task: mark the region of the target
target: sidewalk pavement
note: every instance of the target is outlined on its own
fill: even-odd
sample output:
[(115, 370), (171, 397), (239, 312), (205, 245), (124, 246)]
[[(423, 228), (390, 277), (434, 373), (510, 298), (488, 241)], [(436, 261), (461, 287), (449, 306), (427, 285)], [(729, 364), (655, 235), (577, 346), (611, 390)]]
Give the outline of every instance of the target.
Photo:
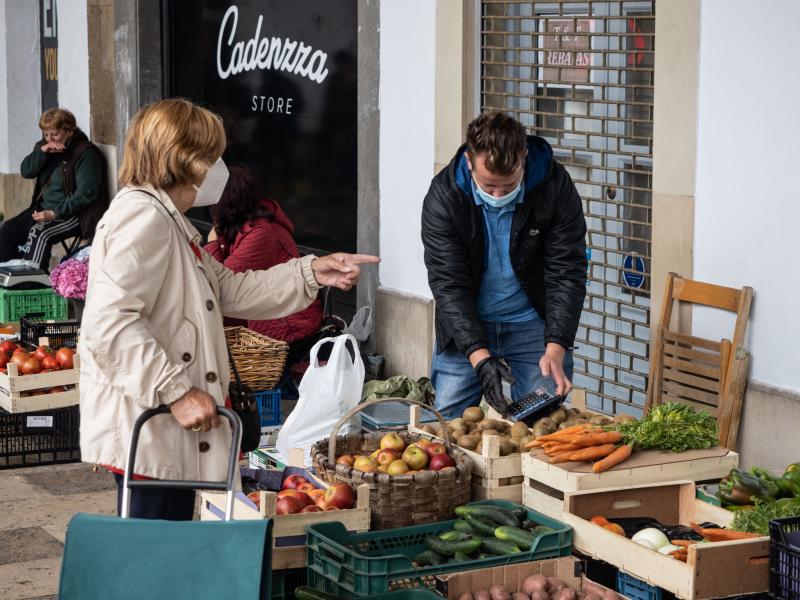
[(65, 535), (68, 522), (75, 513), (116, 514), (116, 488), (112, 475), (102, 470), (95, 471), (90, 464), (76, 463), (72, 464), (0, 470), (0, 598), (7, 600), (56, 600)]

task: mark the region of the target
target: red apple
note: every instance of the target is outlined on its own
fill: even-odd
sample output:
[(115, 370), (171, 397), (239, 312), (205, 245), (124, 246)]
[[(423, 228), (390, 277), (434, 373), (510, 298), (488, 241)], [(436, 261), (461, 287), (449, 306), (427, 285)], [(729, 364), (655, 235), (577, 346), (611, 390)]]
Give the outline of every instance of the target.
[(446, 454), (447, 450), (443, 443), (434, 442), (425, 447), (425, 450), (430, 458), (437, 454)]
[(354, 506), (356, 497), (351, 487), (344, 483), (337, 483), (327, 489), (325, 493), (325, 502), (327, 508), (349, 509)]
[(426, 438), (421, 438), (415, 442), (413, 443), (417, 446), (423, 449), (423, 450), (432, 443), (434, 443), (432, 441)]
[(42, 362), (42, 368), (45, 370), (60, 370), (61, 368), (54, 356), (45, 356)]
[(304, 482), (306, 483), (301, 483), (296, 489), (303, 492), (307, 493), (312, 490), (317, 489), (315, 485), (312, 483), (308, 481)]
[(387, 466), (393, 462), (401, 458), (402, 453), (400, 451), (393, 448), (384, 448), (386, 449), (381, 449), (376, 458), (376, 462), (380, 465), (385, 465)]
[(17, 345), (13, 341), (9, 340), (4, 340), (0, 345), (0, 352), (13, 353), (17, 349)]
[(260, 492), (256, 491), (254, 491), (247, 494), (248, 499), (249, 499), (258, 507), (260, 507)]
[(424, 449), (420, 448), (415, 443), (407, 447), (403, 453), (402, 457), (403, 459), (411, 470), (417, 470), (425, 468), (427, 466), (429, 459), (427, 454)]
[(430, 459), (429, 468), (434, 471), (438, 471), (448, 467), (455, 467), (455, 461), (449, 454), (445, 453), (440, 453), (433, 455)]
[(326, 507), (325, 496), (326, 490), (321, 488), (317, 488), (308, 492), (309, 497), (314, 501), (315, 505), (319, 507), (324, 510)]
[(336, 463), (339, 464), (343, 464), (347, 466), (352, 468), (356, 458), (352, 455), (347, 454), (341, 456), (337, 458)]
[(353, 468), (360, 471), (365, 472), (374, 472), (376, 469), (376, 465), (370, 457), (366, 456), (361, 456), (356, 459)]
[(292, 497), (299, 499), (305, 505), (313, 504), (314, 502), (306, 493), (297, 489), (288, 489), (286, 490), (282, 490), (277, 494), (277, 498)]
[(390, 475), (399, 475), (406, 474), (409, 470), (408, 466), (404, 460), (400, 459), (392, 462), (387, 469), (387, 473)]
[(279, 515), (293, 514), (298, 513), (307, 506), (303, 501), (296, 497), (292, 496), (285, 496), (278, 499), (276, 506), (276, 513)]
[(401, 437), (396, 433), (393, 432), (383, 435), (380, 441), (380, 448), (383, 449), (388, 448), (392, 448), (402, 452), (405, 447), (405, 443)]
[(323, 512), (323, 509), (316, 505), (310, 505), (305, 507), (299, 512), (304, 513)]
[(285, 478), (282, 484), (281, 488), (285, 490), (286, 489), (293, 489), (297, 488), (301, 484), (307, 482), (307, 479), (297, 474), (293, 474)]

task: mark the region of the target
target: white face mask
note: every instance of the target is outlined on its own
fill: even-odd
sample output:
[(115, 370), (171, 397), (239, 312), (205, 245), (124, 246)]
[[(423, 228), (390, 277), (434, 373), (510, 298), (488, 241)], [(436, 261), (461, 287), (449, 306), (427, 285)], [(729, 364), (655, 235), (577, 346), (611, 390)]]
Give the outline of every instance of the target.
[(213, 205), (218, 203), (222, 195), (229, 177), (229, 172), (222, 158), (219, 158), (208, 170), (200, 186), (193, 186), (197, 192), (192, 207), (201, 207)]

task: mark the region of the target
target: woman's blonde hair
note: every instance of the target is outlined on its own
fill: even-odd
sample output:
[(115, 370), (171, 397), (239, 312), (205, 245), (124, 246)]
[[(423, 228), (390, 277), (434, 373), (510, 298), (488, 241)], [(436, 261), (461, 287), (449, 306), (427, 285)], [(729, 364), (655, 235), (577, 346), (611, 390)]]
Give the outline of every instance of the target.
[(63, 129), (73, 131), (77, 129), (76, 119), (73, 113), (65, 109), (59, 108), (53, 108), (44, 112), (41, 116), (39, 122), (39, 128), (43, 131), (50, 129)]
[(124, 154), (119, 174), (120, 185), (140, 185), (149, 184), (156, 188), (165, 189), (176, 185), (195, 184), (202, 180), (209, 166), (221, 156), (226, 146), (226, 138), (221, 117), (184, 99), (168, 99), (155, 102), (142, 108), (135, 115), (127, 131), (124, 148)]

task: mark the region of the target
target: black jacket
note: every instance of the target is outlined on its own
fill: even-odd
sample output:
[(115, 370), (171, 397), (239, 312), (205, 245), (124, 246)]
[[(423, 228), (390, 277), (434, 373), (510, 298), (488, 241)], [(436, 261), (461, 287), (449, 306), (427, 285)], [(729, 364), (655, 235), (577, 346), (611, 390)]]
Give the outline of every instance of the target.
[[(570, 177), (562, 165), (552, 159), (552, 152), (546, 141), (539, 137), (528, 136), (529, 151), (526, 168), (526, 188), (523, 201), (515, 210), (511, 226), (510, 249), (511, 264), (522, 288), (539, 315), (545, 320), (545, 343), (555, 342), (568, 349), (573, 345), (585, 296), (587, 269), (585, 246), (586, 226), (580, 198)], [(485, 257), (483, 211), (465, 189), (463, 154), (466, 148), (462, 146), (448, 166), (434, 177), (424, 201), (422, 215), (422, 238), (429, 283), (436, 302), (436, 333), (438, 352), (444, 351), (452, 342), (465, 355), (489, 345), (476, 308), (483, 274)], [(540, 173), (539, 181), (530, 187), (528, 174), (535, 170)]]

